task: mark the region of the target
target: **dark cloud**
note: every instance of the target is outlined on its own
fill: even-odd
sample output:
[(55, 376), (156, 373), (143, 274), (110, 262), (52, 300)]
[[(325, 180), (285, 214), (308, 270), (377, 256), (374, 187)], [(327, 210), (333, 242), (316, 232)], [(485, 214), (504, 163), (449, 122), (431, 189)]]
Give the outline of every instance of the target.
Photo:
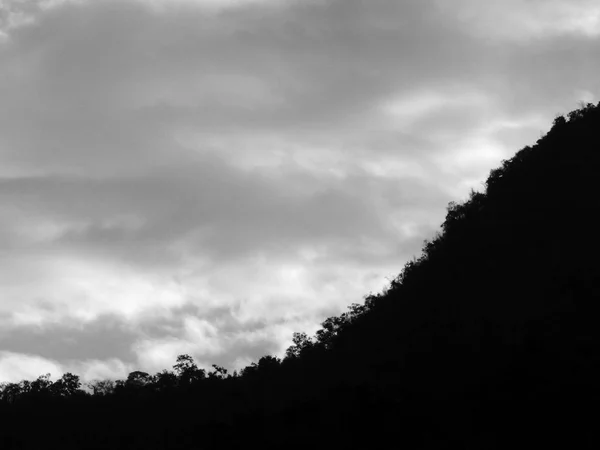
[(28, 354), (38, 354), (50, 359), (62, 362), (73, 360), (106, 359), (117, 358), (123, 361), (130, 362), (136, 358), (131, 348), (136, 339), (136, 333), (127, 327), (119, 317), (102, 316), (82, 326), (75, 323), (47, 324), (40, 326), (23, 326), (4, 328), (0, 335), (0, 348), (5, 351)]
[[(215, 261), (242, 257), (260, 251), (291, 252), (300, 245), (328, 243), (351, 245), (358, 237), (379, 241), (391, 241), (398, 230), (385, 223), (387, 213), (403, 208), (413, 210), (425, 207), (426, 203), (440, 204), (445, 195), (439, 188), (413, 178), (374, 180), (364, 173), (358, 173), (337, 181), (324, 179), (303, 172), (291, 171), (288, 176), (271, 178), (236, 170), (216, 157), (204, 156), (191, 165), (168, 168), (142, 177), (122, 177), (96, 180), (79, 177), (35, 177), (0, 181), (0, 198), (25, 212), (34, 211), (56, 221), (74, 225), (57, 234), (51, 244), (106, 249), (134, 258), (138, 252), (148, 259), (153, 248), (157, 251), (156, 257), (170, 263), (166, 245), (184, 237), (190, 245)], [(285, 183), (293, 179), (307, 188), (299, 193), (287, 188)], [(162, 255), (159, 248), (166, 249)]]

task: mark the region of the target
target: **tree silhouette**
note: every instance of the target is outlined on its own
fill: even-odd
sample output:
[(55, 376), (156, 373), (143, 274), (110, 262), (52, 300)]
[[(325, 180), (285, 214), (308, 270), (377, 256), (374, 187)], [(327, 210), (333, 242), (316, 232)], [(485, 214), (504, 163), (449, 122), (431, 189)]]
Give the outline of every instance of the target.
[(93, 394), (97, 396), (104, 396), (109, 395), (113, 393), (115, 389), (115, 382), (112, 380), (96, 380), (88, 383), (88, 387), (92, 390)]
[(186, 354), (182, 354), (177, 357), (176, 363), (173, 368), (178, 377), (180, 384), (184, 386), (188, 386), (206, 377), (206, 373), (203, 369), (199, 369), (190, 355)]
[(313, 345), (311, 338), (305, 333), (301, 332), (295, 332), (293, 335), (293, 343), (286, 351), (286, 358), (292, 359), (300, 357), (303, 353)]
[(53, 383), (50, 389), (54, 395), (61, 396), (71, 396), (77, 394), (81, 387), (80, 377), (71, 373), (67, 372), (60, 379)]
[(142, 388), (148, 385), (152, 382), (152, 377), (148, 373), (141, 371), (134, 371), (129, 374), (125, 382), (125, 386), (133, 389)]

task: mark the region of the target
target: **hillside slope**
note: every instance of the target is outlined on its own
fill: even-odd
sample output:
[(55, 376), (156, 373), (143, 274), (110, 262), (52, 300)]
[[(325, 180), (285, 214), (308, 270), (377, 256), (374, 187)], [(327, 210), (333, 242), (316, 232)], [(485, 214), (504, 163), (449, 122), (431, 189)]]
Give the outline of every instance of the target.
[(551, 130), (533, 146), (525, 148), (490, 173), (484, 193), (473, 193), (464, 204), (450, 204), (441, 234), (425, 245), (421, 257), (409, 263), (387, 292), (369, 300), (368, 310), (349, 321), (330, 343), (327, 355), (313, 356), (317, 367), (328, 367), (335, 373), (333, 386), (352, 386), (353, 399), (359, 391), (367, 394), (355, 413), (357, 420), (369, 423), (367, 436), (377, 438), (377, 420), (387, 424), (388, 431), (402, 429), (407, 446), (486, 448), (514, 445), (516, 438), (535, 446), (548, 443), (596, 447), (600, 444), (597, 431), (600, 364), (600, 274), (598, 225), (600, 203), (597, 172), (600, 168), (600, 106), (589, 105), (555, 121)]

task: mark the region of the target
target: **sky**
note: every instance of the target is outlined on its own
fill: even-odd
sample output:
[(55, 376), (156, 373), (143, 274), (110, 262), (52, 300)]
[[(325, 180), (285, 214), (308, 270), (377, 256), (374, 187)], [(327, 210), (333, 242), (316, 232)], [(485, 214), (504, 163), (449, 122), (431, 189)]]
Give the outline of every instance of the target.
[(597, 102), (600, 91), (600, 6), (597, 0), (155, 0), (0, 0), (0, 381), (17, 381), (51, 373), (53, 379), (70, 370), (87, 380), (125, 377), (132, 370), (155, 372), (172, 367), (178, 354), (190, 354), (204, 368), (217, 364), (237, 370), (268, 354), (282, 356), (296, 330), (314, 334), (322, 321), (372, 293), (380, 292), (441, 226), (448, 202), (466, 200), (470, 189), (481, 190), (490, 170), (545, 133), (555, 117), (578, 107), (581, 102)]

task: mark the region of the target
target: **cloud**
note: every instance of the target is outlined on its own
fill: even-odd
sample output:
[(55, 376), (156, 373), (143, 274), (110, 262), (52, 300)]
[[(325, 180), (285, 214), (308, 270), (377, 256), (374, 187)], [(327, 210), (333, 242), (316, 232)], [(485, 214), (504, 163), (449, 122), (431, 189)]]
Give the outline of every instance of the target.
[(499, 1), (483, 3), (475, 0), (459, 0), (451, 4), (438, 0), (438, 5), (448, 14), (459, 19), (464, 24), (466, 28), (478, 34), (493, 38), (516, 40), (541, 39), (557, 35), (580, 35), (591, 38), (597, 38), (600, 34), (600, 8), (594, 0), (519, 0)]
[(137, 337), (137, 333), (116, 317), (105, 316), (84, 324), (78, 322), (38, 325), (33, 324), (12, 326), (5, 326), (0, 336), (0, 343), (2, 348), (14, 353), (27, 353), (35, 349), (37, 353), (56, 361), (89, 360), (87, 359), (106, 360), (115, 358), (130, 362), (134, 360), (131, 348)]
[(65, 364), (61, 364), (51, 359), (31, 354), (0, 351), (0, 378), (3, 383), (9, 382), (16, 383), (25, 380), (32, 381), (42, 375), (51, 374), (50, 380), (55, 381), (68, 372), (79, 375), (83, 389), (88, 382), (99, 379), (124, 379), (131, 370), (133, 366), (125, 364), (114, 358), (106, 360), (80, 360)]
[(479, 188), (489, 170), (524, 145), (536, 140), (557, 113), (567, 111), (600, 92), (598, 36), (595, 31), (596, 4), (584, 1), (512, 2), (347, 0), (208, 2), (204, 1), (3, 1), (0, 5), (0, 97), (0, 246), (1, 324), (13, 332), (0, 340), (9, 362), (18, 355), (35, 367), (78, 368), (93, 376), (122, 373), (132, 367), (153, 370), (171, 366), (177, 354), (191, 352), (208, 368), (213, 362), (237, 367), (265, 353), (282, 352), (296, 330), (314, 330), (320, 321), (386, 284), (442, 222), (447, 201), (465, 197), (471, 187)]
[(0, 354), (0, 378), (5, 382), (18, 382), (25, 379), (32, 380), (43, 374), (49, 373), (54, 374), (62, 374), (61, 368), (55, 363), (45, 358), (33, 355), (25, 355), (2, 351)]

